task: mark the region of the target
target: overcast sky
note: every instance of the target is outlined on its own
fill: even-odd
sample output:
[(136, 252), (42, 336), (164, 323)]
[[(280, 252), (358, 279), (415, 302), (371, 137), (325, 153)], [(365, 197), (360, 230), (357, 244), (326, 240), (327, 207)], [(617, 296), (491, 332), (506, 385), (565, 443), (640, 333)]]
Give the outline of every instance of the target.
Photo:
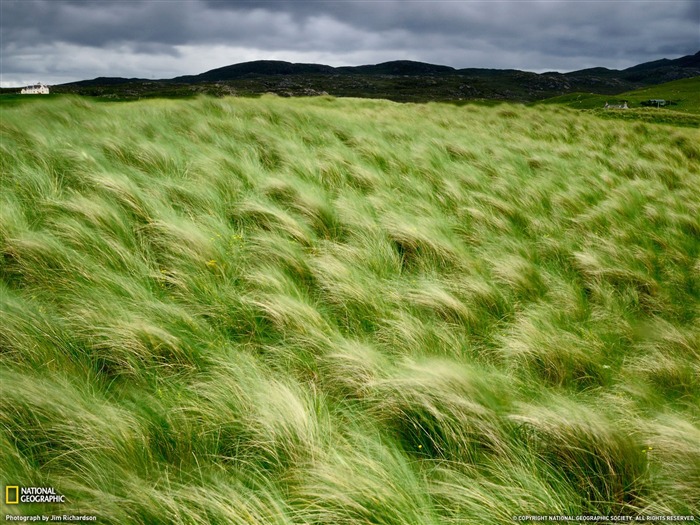
[(103, 76), (166, 78), (187, 74), (196, 74), (218, 67), (251, 60), (266, 59), (321, 63), (336, 66), (370, 64), (403, 58), (458, 67), (513, 68), (539, 72), (551, 70), (566, 71), (598, 66), (620, 69), (651, 60), (692, 54), (700, 50), (700, 0), (570, 0), (566, 1), (376, 0), (321, 1), (153, 0), (0, 0), (0, 85), (4, 87), (40, 82), (54, 84)]

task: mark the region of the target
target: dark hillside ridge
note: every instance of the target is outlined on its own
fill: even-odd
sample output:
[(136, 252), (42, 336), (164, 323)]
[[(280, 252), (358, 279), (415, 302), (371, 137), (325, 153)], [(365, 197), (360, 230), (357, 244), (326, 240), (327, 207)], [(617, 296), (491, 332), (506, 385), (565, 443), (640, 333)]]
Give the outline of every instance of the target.
[(664, 59), (637, 65), (623, 70), (621, 77), (625, 80), (633, 82), (642, 82), (648, 85), (662, 83), (671, 81), (700, 75), (700, 52), (695, 54), (682, 57), (674, 60)]
[(250, 96), (265, 93), (273, 93), (283, 96), (312, 96), (326, 94), (342, 97), (382, 98), (404, 102), (453, 101), (482, 99), (530, 102), (575, 92), (581, 92), (613, 95), (640, 88), (685, 78), (700, 76), (700, 52), (684, 57), (652, 61), (621, 70), (597, 67), (564, 73), (555, 72), (537, 73), (509, 69), (470, 68), (456, 69), (452, 67), (407, 60), (391, 61), (373, 65), (335, 67), (321, 64), (293, 63), (283, 61), (263, 60), (235, 64), (207, 71), (197, 75), (182, 76), (171, 79), (152, 80), (105, 77), (53, 86), (52, 93), (72, 93), (113, 98), (135, 98), (153, 96), (189, 96), (197, 94)]
[(645, 70), (650, 70), (667, 67), (691, 68), (700, 69), (700, 51), (693, 55), (689, 55), (672, 60), (666, 59), (662, 59), (655, 61), (640, 64), (623, 70), (625, 72), (629, 72)]
[(335, 68), (326, 65), (316, 64), (292, 63), (281, 61), (261, 60), (236, 64), (219, 68), (197, 75), (183, 76), (172, 79), (172, 81), (190, 83), (204, 81), (223, 81), (249, 77), (262, 76), (335, 74)]
[(479, 77), (504, 76), (512, 75), (518, 73), (528, 73), (534, 75), (538, 75), (535, 73), (531, 73), (519, 70), (511, 69), (502, 69), (480, 68), (464, 68), (462, 69), (456, 70), (456, 73), (460, 75)]
[[(227, 66), (196, 75), (176, 77), (171, 81), (184, 82), (213, 81), (223, 81), (245, 77), (289, 75), (330, 75), (347, 74), (352, 75), (427, 76), (454, 75), (482, 77), (514, 75), (520, 73), (530, 73), (525, 71), (509, 69), (470, 68), (457, 69), (448, 66), (405, 60), (392, 61), (373, 65), (335, 67), (319, 64), (311, 64), (261, 60)], [(658, 70), (686, 70), (677, 78), (684, 78), (700, 75), (700, 52), (673, 60), (665, 59), (641, 64), (622, 70), (615, 70), (599, 67), (565, 73), (553, 72), (542, 73), (541, 75), (560, 75), (568, 77), (607, 76), (618, 77), (633, 76), (643, 78), (640, 73), (645, 71), (656, 76), (664, 72)]]
[(414, 76), (454, 74), (458, 71), (451, 67), (405, 60), (388, 62), (372, 65), (335, 67), (319, 64), (293, 63), (282, 61), (259, 60), (237, 64), (211, 70), (201, 74), (177, 77), (171, 80), (178, 82), (223, 81), (248, 77), (265, 76), (314, 75), (391, 75)]
[[(599, 76), (613, 76), (619, 74), (619, 70), (613, 70), (603, 67), (596, 67), (565, 73), (562, 75), (575, 77), (578, 76), (592, 76), (590, 75)], [(544, 74), (558, 74), (560, 73), (552, 71)]]
[(406, 60), (399, 60), (382, 63), (374, 65), (350, 66), (337, 68), (337, 70), (350, 74), (361, 75), (390, 75), (413, 76), (438, 75), (447, 75), (454, 74), (458, 71), (453, 67)]
[(103, 86), (118, 85), (132, 83), (145, 82), (149, 82), (149, 79), (136, 78), (108, 77), (98, 77), (94, 79), (78, 81), (67, 85), (90, 86)]

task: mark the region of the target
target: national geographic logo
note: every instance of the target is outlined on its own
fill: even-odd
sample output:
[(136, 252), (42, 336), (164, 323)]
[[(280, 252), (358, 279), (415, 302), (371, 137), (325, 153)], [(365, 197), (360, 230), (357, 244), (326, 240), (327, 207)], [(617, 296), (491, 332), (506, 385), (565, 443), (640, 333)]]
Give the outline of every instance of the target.
[(5, 505), (44, 503), (65, 503), (65, 496), (56, 492), (54, 488), (50, 487), (29, 487), (11, 486), (9, 485), (5, 487)]

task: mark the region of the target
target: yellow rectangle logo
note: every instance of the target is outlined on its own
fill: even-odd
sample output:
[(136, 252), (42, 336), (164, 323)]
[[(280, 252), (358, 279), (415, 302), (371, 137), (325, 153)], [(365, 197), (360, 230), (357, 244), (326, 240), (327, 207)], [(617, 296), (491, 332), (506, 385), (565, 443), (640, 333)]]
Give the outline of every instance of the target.
[[(5, 503), (9, 505), (12, 504), (19, 504), (19, 486), (6, 486), (5, 497)], [(11, 492), (14, 491), (14, 497), (11, 497)]]

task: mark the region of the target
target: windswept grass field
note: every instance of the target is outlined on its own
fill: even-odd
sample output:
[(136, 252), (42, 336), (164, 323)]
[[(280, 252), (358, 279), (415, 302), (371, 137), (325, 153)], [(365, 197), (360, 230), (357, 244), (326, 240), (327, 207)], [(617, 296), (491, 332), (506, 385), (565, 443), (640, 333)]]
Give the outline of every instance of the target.
[(3, 485), (51, 487), (67, 497), (64, 505), (2, 505), (3, 514), (91, 514), (107, 524), (506, 524), (519, 515), (700, 515), (700, 133), (696, 129), (608, 120), (561, 107), (402, 105), (378, 100), (261, 98), (97, 103), (73, 97), (0, 106), (0, 480)]

